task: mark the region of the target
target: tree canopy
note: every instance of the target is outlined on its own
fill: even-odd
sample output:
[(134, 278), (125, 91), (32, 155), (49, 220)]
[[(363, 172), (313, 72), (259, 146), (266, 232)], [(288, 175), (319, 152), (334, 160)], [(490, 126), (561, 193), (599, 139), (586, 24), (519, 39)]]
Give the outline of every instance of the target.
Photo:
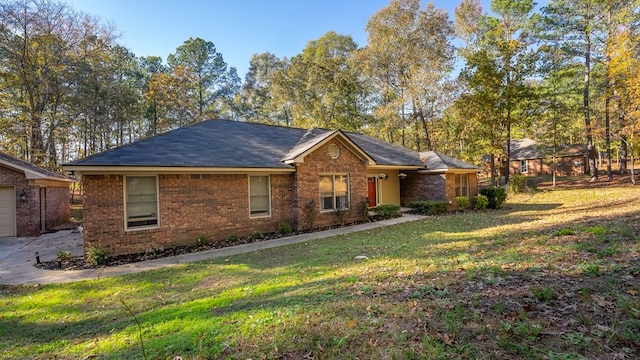
[(627, 158), (637, 153), (640, 85), (638, 74), (640, 9), (638, 1), (551, 0), (541, 9), (531, 0), (493, 0), (487, 12), (478, 0), (461, 0), (452, 19), (446, 11), (416, 0), (392, 0), (368, 19), (366, 44), (356, 44), (351, 36), (330, 31), (316, 39), (310, 39), (298, 55), (287, 58), (268, 52), (253, 55), (243, 81), (234, 66), (229, 66), (211, 40), (191, 36), (164, 59), (157, 54), (133, 54), (113, 35), (117, 31), (90, 15), (77, 12), (68, 5), (51, 0), (10, 0), (0, 3), (0, 150), (53, 169), (62, 163), (203, 120), (221, 118), (286, 126), (336, 128), (370, 134), (416, 151), (435, 150), (478, 164), (485, 154), (495, 154), (494, 179), (509, 157), (511, 139), (528, 137), (553, 147), (582, 142), (589, 150), (589, 168), (595, 181), (597, 161), (608, 161), (610, 176), (613, 157), (620, 159), (618, 172), (627, 173)]

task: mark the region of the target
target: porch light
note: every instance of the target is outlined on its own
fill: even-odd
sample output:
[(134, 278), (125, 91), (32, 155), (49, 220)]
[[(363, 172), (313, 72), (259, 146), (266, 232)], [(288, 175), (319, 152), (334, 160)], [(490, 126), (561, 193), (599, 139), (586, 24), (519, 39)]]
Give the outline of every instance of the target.
[(398, 175), (401, 180), (404, 180), (407, 176), (407, 174), (403, 173), (399, 173)]
[(28, 196), (28, 194), (23, 190), (21, 190), (18, 195), (19, 200), (24, 201), (26, 201)]

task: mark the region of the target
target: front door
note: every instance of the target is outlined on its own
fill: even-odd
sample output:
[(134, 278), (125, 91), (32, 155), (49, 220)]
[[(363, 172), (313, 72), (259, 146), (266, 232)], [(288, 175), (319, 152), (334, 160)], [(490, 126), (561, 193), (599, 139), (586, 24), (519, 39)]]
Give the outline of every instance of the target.
[(367, 178), (368, 186), (368, 207), (373, 207), (377, 206), (377, 193), (376, 178), (374, 177), (369, 177)]

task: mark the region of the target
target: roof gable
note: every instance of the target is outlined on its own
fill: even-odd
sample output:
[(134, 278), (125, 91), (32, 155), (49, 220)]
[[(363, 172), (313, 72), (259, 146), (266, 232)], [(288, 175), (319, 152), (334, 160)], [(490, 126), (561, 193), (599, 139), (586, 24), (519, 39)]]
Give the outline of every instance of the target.
[(375, 165), (375, 160), (368, 155), (365, 151), (356, 144), (344, 133), (340, 130), (331, 131), (314, 128), (309, 130), (291, 150), (281, 159), (288, 164), (302, 163), (306, 156), (330, 141), (335, 139), (339, 139), (358, 157), (366, 163), (366, 165)]

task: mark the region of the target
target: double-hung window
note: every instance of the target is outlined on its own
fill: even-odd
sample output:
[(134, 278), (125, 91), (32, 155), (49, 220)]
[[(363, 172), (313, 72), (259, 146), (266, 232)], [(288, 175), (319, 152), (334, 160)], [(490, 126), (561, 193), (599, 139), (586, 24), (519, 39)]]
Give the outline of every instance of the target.
[(321, 175), (319, 180), (320, 198), (320, 210), (325, 211), (339, 209), (349, 209), (349, 175)]
[(455, 174), (455, 197), (460, 196), (469, 197), (468, 175), (469, 174)]
[(126, 204), (125, 208), (126, 224), (126, 229), (131, 229), (149, 227), (154, 227), (158, 226), (158, 200), (157, 176), (125, 176), (125, 194)]
[(250, 217), (261, 217), (270, 215), (270, 180), (269, 176), (249, 176), (249, 190), (250, 196), (249, 200), (250, 204)]

